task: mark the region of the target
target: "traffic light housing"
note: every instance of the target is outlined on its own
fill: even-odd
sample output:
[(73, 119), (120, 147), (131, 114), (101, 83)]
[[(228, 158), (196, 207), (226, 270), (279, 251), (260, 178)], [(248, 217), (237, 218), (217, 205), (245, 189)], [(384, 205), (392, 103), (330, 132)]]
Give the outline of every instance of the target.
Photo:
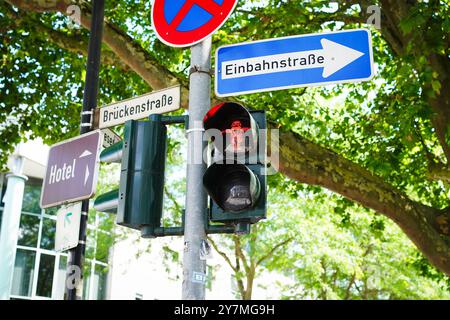
[(123, 141), (103, 150), (99, 159), (104, 162), (121, 162), (121, 172), (119, 189), (101, 195), (95, 199), (94, 206), (97, 210), (105, 212), (117, 212), (116, 224), (142, 231), (142, 237), (156, 237), (160, 230), (163, 206), (164, 180), (167, 140), (167, 129), (160, 115), (152, 115), (148, 121), (140, 121), (130, 120), (125, 123)]
[(265, 111), (250, 111), (238, 103), (226, 102), (213, 107), (205, 116), (203, 122), (204, 128), (210, 142), (209, 154), (211, 164), (207, 169), (203, 178), (203, 184), (210, 198), (209, 217), (210, 221), (234, 225), (238, 233), (248, 232), (248, 225), (255, 223), (266, 217), (267, 182), (266, 177), (266, 129), (266, 118)]
[(125, 124), (122, 162), (121, 163), (121, 173), (119, 191), (119, 202), (116, 222), (120, 225), (141, 230), (145, 227), (145, 233), (151, 237), (154, 233), (155, 228), (159, 227), (162, 214), (163, 204), (165, 162), (167, 143), (167, 129), (161, 120), (161, 116), (156, 116), (148, 121), (130, 121)]

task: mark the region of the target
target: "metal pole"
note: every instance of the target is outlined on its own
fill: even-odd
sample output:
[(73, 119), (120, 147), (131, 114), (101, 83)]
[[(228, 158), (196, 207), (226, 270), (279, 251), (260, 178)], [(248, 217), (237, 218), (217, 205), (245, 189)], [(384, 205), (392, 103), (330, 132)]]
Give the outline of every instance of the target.
[(22, 174), (23, 161), (22, 157), (19, 156), (14, 159), (13, 173), (11, 173), (6, 176), (8, 180), (6, 192), (2, 200), (4, 203), (4, 209), (1, 223), (0, 242), (0, 300), (9, 300), (12, 286), (15, 262), (17, 244), (19, 232), (21, 213), (25, 182), (28, 178)]
[[(81, 118), (80, 130), (80, 134), (86, 133), (92, 130), (93, 111), (97, 106), (97, 102), (99, 75), (100, 60), (104, 14), (104, 0), (93, 0), (93, 8), (88, 49), (87, 66)], [(89, 207), (89, 200), (82, 201), (79, 239), (79, 243), (77, 247), (70, 250), (69, 262), (67, 270), (66, 289), (66, 300), (81, 300), (83, 285), (82, 276), (85, 251), (87, 223)]]
[(203, 240), (206, 240), (205, 221), (207, 198), (202, 182), (204, 173), (206, 169), (206, 165), (203, 161), (203, 149), (205, 145), (203, 141), (203, 117), (210, 108), (210, 93), (211, 77), (210, 73), (211, 37), (208, 38), (191, 48), (191, 67), (189, 99), (189, 127), (187, 131), (188, 144), (187, 171), (187, 181), (185, 223), (185, 231), (184, 235), (185, 241), (183, 261), (183, 276), (182, 299), (187, 300), (205, 300), (206, 261), (200, 259), (200, 249)]

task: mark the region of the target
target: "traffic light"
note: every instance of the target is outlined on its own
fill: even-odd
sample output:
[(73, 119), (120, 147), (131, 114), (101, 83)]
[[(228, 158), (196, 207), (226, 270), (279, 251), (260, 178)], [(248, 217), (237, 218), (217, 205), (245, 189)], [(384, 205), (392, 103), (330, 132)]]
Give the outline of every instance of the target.
[(119, 203), (117, 215), (117, 223), (124, 226), (137, 229), (145, 230), (146, 236), (150, 237), (155, 236), (155, 228), (160, 227), (160, 221), (162, 216), (163, 204), (164, 181), (167, 133), (167, 129), (161, 120), (161, 116), (154, 116), (148, 121), (131, 121), (126, 124), (124, 134), (123, 156), (121, 166), (121, 174), (119, 192)]
[(121, 172), (119, 189), (101, 195), (94, 200), (94, 209), (105, 212), (117, 212), (117, 224), (127, 227), (140, 230), (143, 237), (156, 237), (160, 232), (163, 203), (164, 181), (167, 134), (167, 129), (161, 115), (152, 115), (148, 121), (127, 121), (125, 124), (123, 141), (103, 150), (99, 159), (104, 162), (121, 162)]
[(206, 134), (210, 142), (208, 154), (210, 158), (211, 165), (207, 168), (203, 178), (204, 187), (211, 198), (209, 212), (210, 221), (223, 223), (227, 225), (235, 225), (235, 233), (247, 233), (250, 225), (266, 217), (266, 196), (267, 190), (266, 174), (266, 120), (265, 111), (250, 111), (238, 103), (226, 102), (213, 107), (204, 117), (203, 123)]

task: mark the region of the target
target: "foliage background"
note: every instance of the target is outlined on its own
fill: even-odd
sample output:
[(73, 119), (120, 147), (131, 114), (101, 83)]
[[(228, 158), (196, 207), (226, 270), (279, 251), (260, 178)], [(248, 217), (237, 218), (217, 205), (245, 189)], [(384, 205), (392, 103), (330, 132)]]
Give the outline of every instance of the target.
[[(449, 193), (448, 177), (435, 175), (435, 168), (448, 170), (446, 113), (432, 107), (435, 101), (446, 111), (446, 85), (445, 68), (438, 70), (432, 63), (435, 56), (449, 58), (450, 6), (448, 1), (342, 1), (337, 4), (325, 0), (295, 1), (272, 0), (262, 1), (241, 1), (230, 19), (213, 37), (214, 50), (223, 44), (322, 31), (366, 27), (371, 28), (377, 77), (372, 82), (263, 93), (238, 97), (243, 103), (256, 109), (266, 109), (271, 122), (314, 143), (332, 150), (352, 163), (355, 168), (362, 167), (418, 204), (427, 205), (437, 211), (447, 209)], [(277, 175), (270, 178), (270, 218), (258, 225), (257, 232), (242, 238), (240, 243), (227, 236), (213, 237), (227, 255), (233, 256), (237, 246), (242, 248), (246, 262), (257, 261), (257, 253), (269, 253), (280, 241), (289, 240), (287, 245), (276, 250), (254, 270), (241, 267), (236, 273), (236, 281), (242, 280), (241, 298), (251, 294), (248, 280), (267, 270), (273, 270), (289, 276), (292, 282), (283, 286), (286, 298), (448, 298), (448, 277), (435, 269), (392, 222), (383, 216), (317, 186), (308, 185)], [(26, 8), (42, 1), (9, 0), (0, 2), (0, 140), (6, 142), (0, 146), (0, 163), (4, 165), (15, 144), (21, 140), (39, 137), (49, 144), (77, 135), (81, 108), (88, 31), (82, 28), (73, 29), (63, 11)], [(189, 50), (169, 48), (157, 40), (150, 26), (151, 1), (112, 0), (106, 2), (105, 16), (118, 33), (132, 39), (131, 47), (137, 46), (145, 52), (145, 63), (158, 65), (182, 83), (186, 84), (189, 62)], [(99, 106), (151, 91), (148, 81), (131, 69), (124, 59), (119, 59), (109, 47), (103, 46), (100, 83)], [(167, 223), (177, 220), (183, 203), (183, 181), (167, 187)], [(382, 30), (366, 25), (368, 4), (378, 4), (383, 7)], [(401, 44), (390, 39), (386, 27), (394, 28)], [(167, 257), (179, 261), (179, 255), (167, 246)], [(359, 202), (363, 202), (380, 190), (370, 190)], [(181, 165), (173, 152), (174, 157), (169, 156), (170, 165)], [(171, 142), (171, 152), (181, 146), (183, 142)], [(87, 1), (74, 1), (84, 8), (90, 7)], [(401, 18), (392, 27), (392, 16)], [(439, 245), (449, 243), (448, 234)]]

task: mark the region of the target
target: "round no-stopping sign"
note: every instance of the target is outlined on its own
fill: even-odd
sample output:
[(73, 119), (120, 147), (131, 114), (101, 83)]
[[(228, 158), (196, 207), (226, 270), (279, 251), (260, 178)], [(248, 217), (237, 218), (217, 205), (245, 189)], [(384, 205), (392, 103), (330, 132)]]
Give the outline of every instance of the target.
[(201, 41), (216, 31), (227, 19), (235, 7), (237, 0), (155, 0), (152, 9), (152, 25), (159, 39), (167, 45), (175, 47), (184, 47), (193, 45)]

